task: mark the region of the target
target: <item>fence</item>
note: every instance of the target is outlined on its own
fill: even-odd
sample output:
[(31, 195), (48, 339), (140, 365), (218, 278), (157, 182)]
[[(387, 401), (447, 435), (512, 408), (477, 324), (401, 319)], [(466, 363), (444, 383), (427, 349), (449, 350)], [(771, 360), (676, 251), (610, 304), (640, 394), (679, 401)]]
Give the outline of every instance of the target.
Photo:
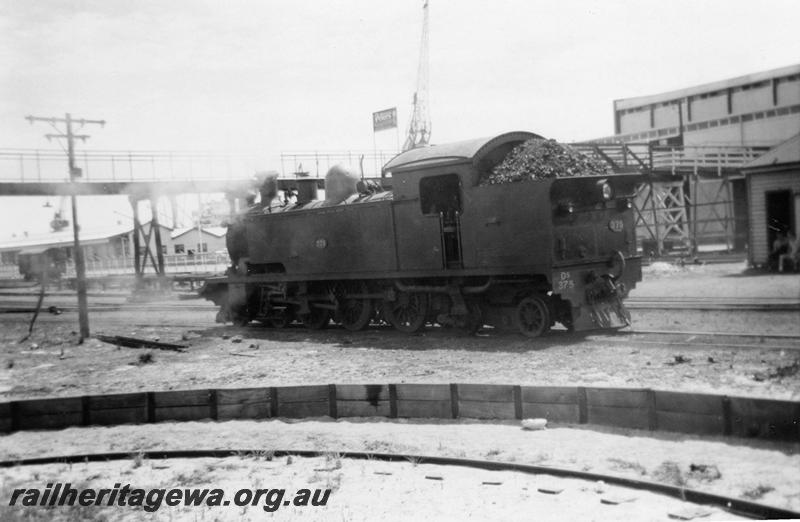
[[(231, 262), (226, 252), (216, 252), (191, 255), (184, 254), (164, 255), (165, 274), (189, 273), (224, 273)], [(87, 276), (133, 275), (135, 271), (133, 257), (93, 258), (87, 255), (85, 262)], [(0, 279), (21, 279), (18, 264), (0, 264)], [(67, 260), (64, 277), (69, 278), (77, 277), (73, 259)], [(152, 266), (146, 270), (153, 271)]]
[[(214, 253), (203, 253), (191, 255), (185, 254), (172, 254), (163, 256), (165, 273), (223, 273), (230, 264), (230, 260), (227, 252), (216, 252)], [(85, 261), (87, 276), (120, 275), (129, 275), (135, 273), (133, 257), (93, 258), (88, 255)], [(67, 263), (65, 276), (70, 278), (76, 276), (74, 262), (71, 258)]]
[(316, 417), (320, 416), (345, 417), (521, 419), (541, 416), (554, 423), (588, 424), (648, 430), (660, 430), (693, 434), (764, 438), (800, 442), (800, 402), (748, 398), (643, 389), (466, 384), (411, 384), (327, 385), (148, 392), (76, 397), (24, 400), (0, 403), (0, 432), (33, 429), (59, 429), (73, 426), (106, 425), (178, 421)]

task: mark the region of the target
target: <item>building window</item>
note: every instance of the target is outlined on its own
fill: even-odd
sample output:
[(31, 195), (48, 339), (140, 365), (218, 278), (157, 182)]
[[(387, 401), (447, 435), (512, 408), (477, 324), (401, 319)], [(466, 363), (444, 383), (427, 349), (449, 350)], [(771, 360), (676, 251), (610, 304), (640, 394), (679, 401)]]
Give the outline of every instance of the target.
[(185, 246), (182, 244), (175, 244), (174, 247), (175, 254), (181, 254), (185, 253)]
[(203, 242), (205, 243), (198, 243), (197, 248), (197, 252), (201, 253), (208, 252), (208, 247), (207, 243)]
[(166, 245), (162, 245), (161, 248), (162, 254), (168, 254), (167, 246)]

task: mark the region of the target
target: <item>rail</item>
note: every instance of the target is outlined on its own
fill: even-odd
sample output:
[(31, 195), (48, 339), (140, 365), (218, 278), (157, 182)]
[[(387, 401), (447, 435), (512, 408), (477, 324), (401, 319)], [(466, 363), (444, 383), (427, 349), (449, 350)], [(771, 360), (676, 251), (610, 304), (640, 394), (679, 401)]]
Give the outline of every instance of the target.
[[(800, 513), (786, 508), (754, 502), (731, 496), (725, 496), (695, 489), (632, 478), (623, 475), (607, 474), (567, 468), (493, 460), (468, 459), (435, 455), (424, 455), (401, 453), (384, 453), (349, 451), (336, 451), (337, 458), (371, 461), (423, 464), (458, 467), (489, 471), (510, 471), (539, 476), (561, 477), (609, 484), (663, 495), (700, 505), (716, 507), (729, 513), (754, 519), (798, 519)], [(54, 464), (66, 465), (129, 460), (133, 457), (150, 460), (187, 459), (204, 458), (258, 457), (267, 454), (272, 458), (289, 457), (312, 458), (329, 456), (331, 451), (251, 448), (230, 449), (142, 450), (136, 451), (57, 455), (0, 461), (0, 468), (15, 468), (19, 466), (32, 466)], [(539, 489), (543, 493), (552, 495), (551, 491)], [(612, 503), (616, 501), (601, 499), (601, 502)]]

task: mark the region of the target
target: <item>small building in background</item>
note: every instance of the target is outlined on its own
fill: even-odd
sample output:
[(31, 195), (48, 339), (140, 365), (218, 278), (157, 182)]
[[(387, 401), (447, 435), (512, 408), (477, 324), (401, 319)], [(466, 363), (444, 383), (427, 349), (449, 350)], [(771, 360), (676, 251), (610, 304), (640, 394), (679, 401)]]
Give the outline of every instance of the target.
[(184, 254), (191, 255), (209, 253), (222, 252), (226, 251), (226, 242), (225, 238), (227, 231), (227, 227), (213, 226), (203, 227), (179, 228), (171, 232), (170, 240), (172, 247), (168, 254)]
[[(88, 272), (94, 269), (111, 270), (126, 270), (134, 261), (133, 243), (133, 228), (129, 226), (116, 226), (101, 230), (80, 232), (80, 240)], [(0, 277), (18, 277), (19, 256), (39, 254), (47, 250), (58, 250), (68, 267), (72, 265), (73, 261), (74, 238), (72, 229), (68, 228), (61, 231), (10, 239), (0, 244)], [(140, 255), (146, 255), (146, 249), (145, 238), (150, 238), (151, 249), (155, 248), (154, 234), (150, 230), (151, 222), (142, 223), (142, 236), (140, 236)], [(159, 225), (162, 239), (162, 253), (167, 254), (172, 250), (170, 236), (173, 231), (170, 227)]]
[(762, 266), (767, 265), (772, 245), (780, 231), (792, 231), (795, 235), (800, 233), (800, 134), (797, 134), (750, 163), (743, 170), (746, 176), (749, 208), (749, 263), (754, 266)]

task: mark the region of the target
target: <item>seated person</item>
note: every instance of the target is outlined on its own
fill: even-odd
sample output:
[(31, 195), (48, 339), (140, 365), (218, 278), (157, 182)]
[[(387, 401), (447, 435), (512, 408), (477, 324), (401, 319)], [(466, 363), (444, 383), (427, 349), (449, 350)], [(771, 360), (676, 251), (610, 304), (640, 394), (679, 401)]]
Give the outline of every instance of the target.
[(796, 271), (798, 266), (798, 261), (800, 261), (800, 256), (798, 252), (800, 248), (800, 240), (796, 237), (794, 233), (790, 231), (787, 236), (787, 240), (786, 251), (778, 256), (778, 262), (779, 272), (783, 272), (785, 264), (789, 260), (792, 264), (792, 269)]
[(768, 264), (769, 270), (774, 270), (777, 266), (779, 269), (780, 257), (788, 252), (789, 246), (788, 239), (785, 230), (780, 230), (777, 234), (776, 238), (773, 242), (771, 251), (768, 257)]

